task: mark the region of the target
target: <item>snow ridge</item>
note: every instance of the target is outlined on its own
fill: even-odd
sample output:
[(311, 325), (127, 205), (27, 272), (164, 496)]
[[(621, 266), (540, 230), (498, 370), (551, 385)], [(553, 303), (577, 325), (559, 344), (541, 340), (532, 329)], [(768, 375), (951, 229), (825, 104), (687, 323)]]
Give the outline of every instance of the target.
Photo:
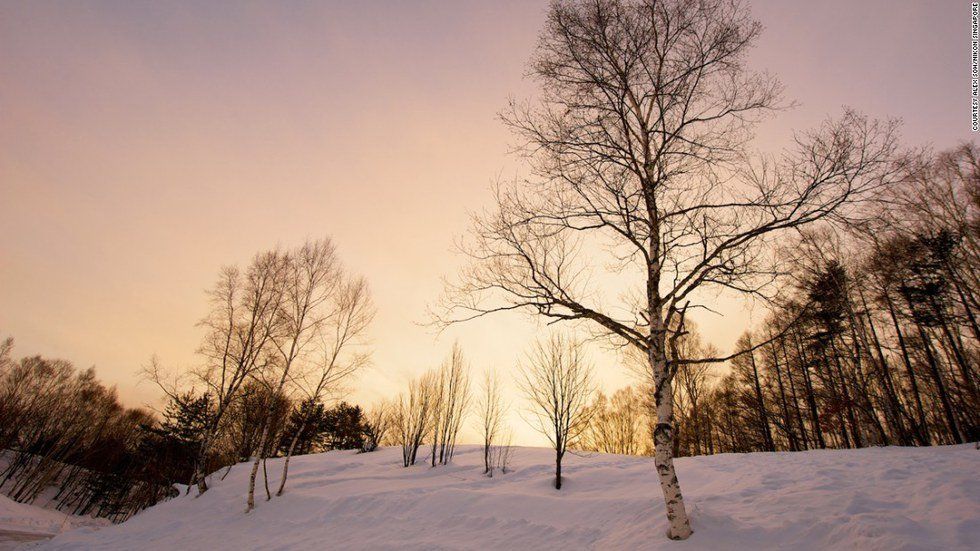
[[(241, 463), (202, 497), (183, 496), (150, 508), (122, 524), (101, 529), (82, 528), (67, 532), (41, 545), (42, 549), (505, 549), (769, 549), (971, 549), (980, 539), (980, 452), (970, 445), (927, 448), (883, 448), (785, 453), (728, 454), (678, 459), (678, 473), (692, 512), (695, 534), (683, 544), (669, 541), (652, 459), (599, 454), (566, 457), (566, 486), (559, 492), (551, 487), (553, 454), (542, 448), (516, 448), (513, 459), (514, 472), (489, 478), (482, 475), (482, 450), (476, 446), (460, 446), (452, 465), (433, 468), (423, 463), (407, 469), (400, 467), (400, 449), (388, 448), (364, 455), (347, 450), (294, 458), (285, 495), (266, 503), (263, 489), (257, 489), (257, 509), (244, 515), (248, 467)], [(277, 460), (269, 462), (269, 475), (280, 472)]]

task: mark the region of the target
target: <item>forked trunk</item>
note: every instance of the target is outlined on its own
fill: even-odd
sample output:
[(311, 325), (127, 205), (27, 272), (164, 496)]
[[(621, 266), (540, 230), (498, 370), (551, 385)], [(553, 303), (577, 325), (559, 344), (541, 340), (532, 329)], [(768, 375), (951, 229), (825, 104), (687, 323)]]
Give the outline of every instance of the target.
[(306, 426), (306, 421), (305, 417), (299, 428), (294, 435), (292, 439), (284, 461), (283, 470), (279, 487), (276, 494), (278, 496), (282, 496), (288, 475), (289, 463), (299, 439), (299, 438)]
[(252, 468), (250, 474), (247, 503), (246, 513), (250, 512), (254, 507), (254, 502), (255, 484), (260, 464), (264, 457), (265, 448), (268, 440), (269, 432), (270, 419), (266, 419), (258, 446), (252, 458)]

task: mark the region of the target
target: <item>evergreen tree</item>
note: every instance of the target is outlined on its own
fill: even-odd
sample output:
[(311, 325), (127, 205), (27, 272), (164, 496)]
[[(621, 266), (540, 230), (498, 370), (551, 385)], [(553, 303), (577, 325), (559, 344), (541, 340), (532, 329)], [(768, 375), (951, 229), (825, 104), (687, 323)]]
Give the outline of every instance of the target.
[(351, 406), (345, 402), (341, 403), (327, 411), (324, 416), (324, 449), (360, 449), (363, 444), (365, 429), (362, 411), (358, 405)]

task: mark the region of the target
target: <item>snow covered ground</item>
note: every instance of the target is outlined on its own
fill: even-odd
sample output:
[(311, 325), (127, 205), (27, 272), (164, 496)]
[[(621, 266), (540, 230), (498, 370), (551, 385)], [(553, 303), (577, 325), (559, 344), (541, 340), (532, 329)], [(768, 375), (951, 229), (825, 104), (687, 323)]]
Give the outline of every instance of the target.
[[(458, 451), (453, 466), (432, 468), (423, 464), (407, 469), (400, 467), (400, 450), (392, 448), (369, 454), (337, 452), (293, 458), (286, 496), (259, 502), (256, 511), (243, 515), (248, 469), (240, 465), (202, 497), (185, 496), (157, 505), (122, 524), (100, 529), (78, 528), (39, 545), (43, 549), (518, 549), (794, 549), (980, 549), (980, 452), (971, 445), (921, 449), (883, 448), (848, 451), (731, 455), (679, 459), (677, 467), (696, 533), (686, 543), (670, 542), (664, 536), (663, 504), (650, 458), (600, 455), (567, 458), (565, 486), (559, 493), (551, 487), (553, 455), (546, 449), (516, 448), (511, 473), (489, 479), (482, 475), (480, 449), (467, 445)], [(268, 463), (273, 484), (279, 479), (279, 460)]]
[(17, 543), (45, 539), (61, 532), (82, 526), (101, 526), (109, 523), (103, 519), (96, 519), (89, 517), (79, 517), (33, 505), (18, 503), (0, 494), (0, 550), (15, 548)]

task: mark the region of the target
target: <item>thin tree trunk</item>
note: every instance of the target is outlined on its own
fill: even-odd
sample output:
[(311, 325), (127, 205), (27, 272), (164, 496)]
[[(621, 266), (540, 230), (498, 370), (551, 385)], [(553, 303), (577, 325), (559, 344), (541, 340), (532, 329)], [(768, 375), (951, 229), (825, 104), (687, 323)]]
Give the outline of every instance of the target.
[[(871, 353), (871, 348), (868, 342), (866, 329), (860, 317), (855, 313), (852, 301), (849, 296), (846, 302), (853, 348), (854, 360), (854, 371), (853, 378), (860, 392), (859, 396), (863, 399), (862, 411), (866, 414), (879, 435), (880, 442), (888, 444), (893, 440), (892, 436), (882, 423), (876, 403), (881, 401), (880, 396), (873, 393), (868, 381), (869, 377), (866, 370), (864, 360), (866, 356), (872, 369), (875, 361)], [(884, 409), (885, 420), (889, 423), (889, 428), (893, 428), (890, 414), (893, 410), (893, 404), (889, 401)], [(875, 370), (880, 381), (880, 370)], [(893, 431), (900, 434), (900, 430)]]
[(971, 369), (967, 360), (958, 344), (957, 340), (950, 329), (944, 315), (940, 315), (940, 327), (952, 351), (955, 362), (959, 368), (963, 381), (963, 385), (970, 398), (970, 402), (976, 403), (980, 402)]
[(788, 409), (783, 380), (776, 353), (775, 346), (771, 344), (770, 349), (772, 356), (773, 366), (776, 372), (777, 383), (783, 416), (790, 448), (790, 451), (798, 451), (799, 448), (795, 432), (792, 427), (793, 421)]
[(560, 490), (562, 486), (562, 452), (556, 450), (556, 462), (555, 481), (554, 485), (556, 490)]
[(762, 393), (758, 370), (753, 351), (749, 355), (753, 371), (754, 386), (758, 408), (758, 412), (762, 426), (764, 443), (766, 450), (770, 452), (775, 451), (775, 448), (769, 424), (768, 416), (766, 411)]
[(800, 410), (798, 398), (792, 373), (790, 357), (789, 357), (784, 337), (780, 337), (780, 347), (783, 353), (786, 369), (786, 373), (790, 388), (790, 393), (796, 418), (800, 429), (800, 441), (803, 449), (807, 449), (809, 446), (808, 438), (801, 410)]
[(889, 363), (884, 355), (881, 343), (863, 292), (859, 287), (859, 295), (861, 299), (868, 325), (881, 369), (883, 386), (888, 401), (893, 412), (894, 426), (903, 445), (910, 445), (912, 441), (905, 426), (904, 420), (908, 417), (896, 391)]
[(851, 448), (850, 437), (847, 428), (847, 422), (845, 413), (844, 400), (841, 394), (828, 357), (834, 355), (827, 353), (826, 348), (820, 350), (821, 356), (822, 373), (818, 372), (822, 379), (825, 387), (830, 393), (833, 401), (832, 406), (836, 403), (838, 407), (831, 407), (831, 414), (836, 413), (838, 424), (839, 422), (839, 434), (836, 442), (838, 447)]
[(799, 341), (799, 335), (794, 333), (796, 339), (796, 343), (801, 360), (801, 370), (803, 374), (807, 401), (810, 410), (812, 426), (819, 446), (822, 450), (826, 448), (826, 444), (820, 424), (818, 412), (812, 382), (809, 373), (809, 363), (803, 351), (802, 345)]
[(211, 439), (212, 440), (217, 429), (217, 423), (216, 419), (206, 431), (202, 439), (197, 461), (193, 475), (188, 487), (187, 493), (189, 493), (191, 488), (196, 482), (198, 489), (198, 496), (204, 493), (209, 489), (206, 480), (206, 458)]
[(920, 323), (916, 323), (924, 352), (925, 352), (930, 372), (936, 385), (942, 407), (947, 420), (949, 430), (955, 443), (963, 443), (963, 439), (960, 433), (953, 409), (946, 389), (941, 376), (934, 353), (932, 349), (931, 340)]
[(883, 295), (895, 330), (902, 354), (903, 361), (906, 369), (910, 384), (916, 409), (918, 420), (914, 425), (915, 432), (922, 445), (927, 446), (931, 444), (927, 422), (919, 388), (910, 357), (907, 345), (899, 324), (894, 305), (887, 291)]
[(264, 455), (264, 449), (268, 436), (269, 431), (270, 419), (267, 418), (264, 424), (261, 436), (256, 451), (253, 453), (252, 466), (250, 473), (248, 492), (246, 513), (250, 512), (254, 507), (254, 497), (255, 483), (259, 467)]
[(263, 475), (264, 484), (267, 496), (267, 501), (271, 500), (271, 493), (269, 488), (267, 467), (266, 462), (265, 456), (262, 461)]
[(297, 431), (291, 440), (284, 462), (280, 485), (275, 495), (280, 496), (283, 494), (288, 475), (289, 463), (301, 434), (307, 423), (305, 416)]
[(847, 420), (850, 426), (854, 447), (859, 448), (863, 447), (862, 442), (862, 436), (858, 425), (850, 392), (840, 359), (840, 354), (837, 348), (834, 337), (831, 335), (831, 347), (833, 358), (837, 373), (839, 377), (842, 391), (842, 396), (846, 409)]

